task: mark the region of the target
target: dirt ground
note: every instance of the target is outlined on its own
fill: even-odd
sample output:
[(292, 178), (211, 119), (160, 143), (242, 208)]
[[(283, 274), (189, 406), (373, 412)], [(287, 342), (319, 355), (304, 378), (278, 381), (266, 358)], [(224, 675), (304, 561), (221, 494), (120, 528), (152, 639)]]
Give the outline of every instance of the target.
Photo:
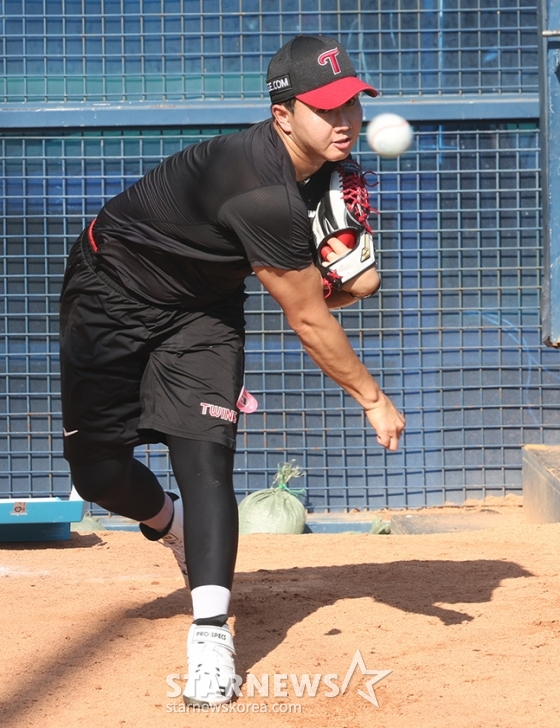
[[(494, 513), (480, 529), (414, 535), (306, 534), (299, 536), (242, 536), (230, 622), (235, 633), (237, 671), (245, 680), (240, 698), (224, 713), (185, 713), (179, 692), (185, 670), (185, 636), (191, 621), (190, 598), (170, 552), (132, 532), (75, 532), (69, 542), (0, 545), (1, 604), (0, 723), (4, 728), (133, 728), (180, 728), (204, 726), (271, 726), (411, 728), (480, 728), (560, 725), (560, 597), (559, 578), (560, 524), (532, 526), (524, 520), (520, 498), (437, 511), (447, 517)], [(247, 694), (247, 673), (264, 694), (268, 674), (269, 695)], [(316, 690), (300, 690), (306, 673)]]

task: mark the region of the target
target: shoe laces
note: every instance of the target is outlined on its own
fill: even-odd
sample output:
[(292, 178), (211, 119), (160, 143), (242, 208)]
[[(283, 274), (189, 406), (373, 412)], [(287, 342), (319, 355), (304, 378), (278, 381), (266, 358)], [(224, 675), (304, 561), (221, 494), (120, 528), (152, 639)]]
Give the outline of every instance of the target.
[(189, 647), (188, 662), (190, 667), (192, 664), (196, 672), (205, 671), (209, 668), (215, 669), (219, 672), (222, 667), (230, 667), (233, 669), (234, 663), (231, 651), (227, 648), (213, 643), (202, 642), (193, 642)]

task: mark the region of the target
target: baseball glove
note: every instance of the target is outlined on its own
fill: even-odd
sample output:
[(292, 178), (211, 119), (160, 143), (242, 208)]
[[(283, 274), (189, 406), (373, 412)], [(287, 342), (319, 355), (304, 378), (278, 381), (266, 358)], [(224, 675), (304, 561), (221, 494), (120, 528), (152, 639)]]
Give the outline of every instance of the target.
[[(319, 203), (312, 224), (312, 234), (316, 252), (316, 264), (323, 276), (326, 298), (333, 289), (340, 290), (345, 283), (375, 265), (375, 252), (373, 242), (373, 232), (368, 222), (368, 217), (371, 212), (378, 212), (370, 207), (368, 192), (362, 169), (355, 161), (348, 159), (337, 164), (331, 176), (329, 188)], [(335, 261), (328, 263), (325, 259), (330, 249), (328, 245), (329, 238), (349, 232), (354, 234), (350, 237), (356, 241), (353, 247)]]

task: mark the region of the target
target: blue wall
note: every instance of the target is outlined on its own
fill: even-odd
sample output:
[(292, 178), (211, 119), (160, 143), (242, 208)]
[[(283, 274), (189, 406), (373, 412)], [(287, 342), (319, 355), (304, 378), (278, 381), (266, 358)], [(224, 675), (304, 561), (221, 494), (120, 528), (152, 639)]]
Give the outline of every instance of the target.
[[(374, 0), (370, 3), (303, 1), (76, 0), (3, 0), (1, 9), (0, 84), (1, 284), (0, 345), (3, 349), (0, 401), (0, 494), (67, 494), (70, 483), (62, 452), (57, 349), (57, 300), (66, 254), (77, 234), (103, 203), (166, 156), (200, 139), (239, 128), (268, 114), (262, 75), (276, 48), (298, 32), (324, 32), (337, 36), (350, 51), (359, 72), (381, 91), (380, 98), (366, 104), (366, 116), (395, 109), (415, 122), (414, 147), (398, 160), (379, 160), (361, 138), (357, 152), (362, 165), (378, 174), (370, 201), (381, 213), (375, 220), (383, 285), (380, 294), (338, 315), (363, 360), (407, 416), (408, 427), (399, 453), (381, 451), (359, 408), (311, 364), (274, 303), (253, 280), (249, 280), (247, 385), (262, 405), (256, 414), (242, 418), (235, 474), (238, 495), (270, 485), (278, 464), (293, 458), (305, 468), (306, 505), (315, 510), (429, 505), (521, 490), (521, 445), (559, 442), (559, 353), (541, 346), (541, 242), (536, 4), (512, 0)], [(174, 484), (164, 448), (152, 447), (138, 452), (170, 487)]]

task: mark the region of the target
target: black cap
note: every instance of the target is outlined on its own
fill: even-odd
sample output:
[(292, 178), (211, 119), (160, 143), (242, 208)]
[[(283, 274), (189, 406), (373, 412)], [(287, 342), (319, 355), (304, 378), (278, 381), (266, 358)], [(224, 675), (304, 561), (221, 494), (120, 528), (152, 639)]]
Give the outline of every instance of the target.
[(353, 65), (344, 47), (334, 39), (328, 36), (300, 35), (285, 44), (275, 55), (269, 64), (267, 76), (267, 85), (272, 103), (280, 103), (290, 98), (295, 97), (316, 108), (331, 109), (342, 105), (358, 93), (362, 91), (373, 97), (377, 96), (377, 92), (374, 88), (358, 79)]

